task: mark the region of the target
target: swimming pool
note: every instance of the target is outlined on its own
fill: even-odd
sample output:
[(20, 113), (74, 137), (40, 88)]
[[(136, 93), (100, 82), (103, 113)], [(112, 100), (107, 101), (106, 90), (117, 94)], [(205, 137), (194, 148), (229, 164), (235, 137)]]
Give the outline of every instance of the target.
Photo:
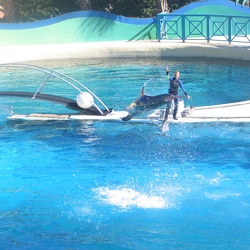
[[(250, 186), (249, 159), (250, 125), (245, 123), (173, 124), (166, 135), (160, 135), (160, 126), (156, 124), (140, 124), (120, 122), (42, 121), (17, 121), (1, 121), (0, 143), (1, 191), (0, 219), (1, 245), (3, 249), (171, 249), (247, 249), (250, 243), (249, 226)], [(199, 106), (249, 100), (249, 63), (240, 61), (188, 59), (161, 59), (119, 59), (83, 60), (38, 62), (71, 76), (81, 81), (92, 90), (109, 106), (117, 110), (121, 110), (138, 96), (141, 86), (147, 81), (146, 92), (152, 94), (164, 93), (168, 86), (165, 76), (165, 66), (168, 65), (171, 71), (180, 70), (185, 89), (193, 98), (185, 104)], [(34, 110), (40, 111), (57, 110), (65, 112), (59, 105), (23, 100), (1, 98), (1, 104), (14, 106), (16, 113), (28, 113)], [(13, 78), (9, 72), (1, 72), (1, 89), (17, 89), (22, 85), (26, 90), (37, 86), (35, 75), (20, 72), (18, 78)], [(75, 97), (62, 87), (59, 93)], [(52, 84), (49, 90), (54, 91)]]

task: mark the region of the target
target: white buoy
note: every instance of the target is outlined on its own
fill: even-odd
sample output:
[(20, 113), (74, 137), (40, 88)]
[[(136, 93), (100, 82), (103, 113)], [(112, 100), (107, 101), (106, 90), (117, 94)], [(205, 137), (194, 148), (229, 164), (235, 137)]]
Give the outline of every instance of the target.
[(90, 93), (86, 92), (85, 92), (78, 94), (76, 101), (78, 106), (84, 109), (88, 109), (89, 108), (93, 105), (94, 101), (93, 97)]

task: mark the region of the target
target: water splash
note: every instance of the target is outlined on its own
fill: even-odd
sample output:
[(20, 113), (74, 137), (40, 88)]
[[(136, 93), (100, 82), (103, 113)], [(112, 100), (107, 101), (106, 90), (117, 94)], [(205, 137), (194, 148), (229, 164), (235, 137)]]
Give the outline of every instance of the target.
[(160, 196), (154, 195), (148, 195), (144, 193), (141, 193), (132, 189), (128, 188), (109, 189), (108, 187), (101, 187), (94, 190), (98, 195), (98, 198), (102, 201), (108, 204), (117, 206), (123, 208), (128, 208), (133, 207), (149, 209), (154, 208), (160, 209), (169, 208), (175, 206), (171, 203), (173, 202), (168, 202)]

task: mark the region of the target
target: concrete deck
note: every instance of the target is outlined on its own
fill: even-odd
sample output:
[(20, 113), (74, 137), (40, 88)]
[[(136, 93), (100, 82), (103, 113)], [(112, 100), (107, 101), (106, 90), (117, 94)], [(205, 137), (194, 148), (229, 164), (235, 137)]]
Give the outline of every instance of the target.
[(121, 41), (117, 42), (104, 42), (69, 44), (42, 45), (22, 46), (16, 46), (0, 47), (0, 63), (12, 63), (33, 61), (44, 60), (65, 59), (96, 58), (112, 58), (116, 57), (123, 58), (128, 57), (132, 58), (139, 57), (188, 57), (219, 58), (243, 60), (250, 61), (250, 43), (235, 43), (229, 44), (226, 42), (212, 42), (208, 43), (205, 41), (187, 41), (184, 43), (181, 41), (130, 41), (132, 42)]

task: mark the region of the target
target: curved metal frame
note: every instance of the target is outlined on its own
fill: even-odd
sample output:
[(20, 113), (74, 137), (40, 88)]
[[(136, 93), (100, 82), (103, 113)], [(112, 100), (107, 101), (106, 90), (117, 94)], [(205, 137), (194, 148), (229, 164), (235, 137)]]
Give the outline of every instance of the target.
[[(83, 93), (83, 91), (79, 88), (81, 87), (84, 89), (99, 101), (108, 112), (110, 110), (109, 109), (98, 96), (97, 96), (89, 89), (84, 85), (78, 81), (73, 78), (66, 75), (55, 70), (40, 66), (28, 64), (0, 64), (0, 67), (7, 67), (20, 68), (24, 68), (46, 73), (37, 89), (32, 98), (36, 98), (36, 96), (39, 92), (41, 94), (49, 80), (52, 76), (57, 78), (63, 81), (68, 84), (81, 93)], [(95, 106), (102, 115), (104, 114), (100, 108), (94, 103), (93, 105)]]

